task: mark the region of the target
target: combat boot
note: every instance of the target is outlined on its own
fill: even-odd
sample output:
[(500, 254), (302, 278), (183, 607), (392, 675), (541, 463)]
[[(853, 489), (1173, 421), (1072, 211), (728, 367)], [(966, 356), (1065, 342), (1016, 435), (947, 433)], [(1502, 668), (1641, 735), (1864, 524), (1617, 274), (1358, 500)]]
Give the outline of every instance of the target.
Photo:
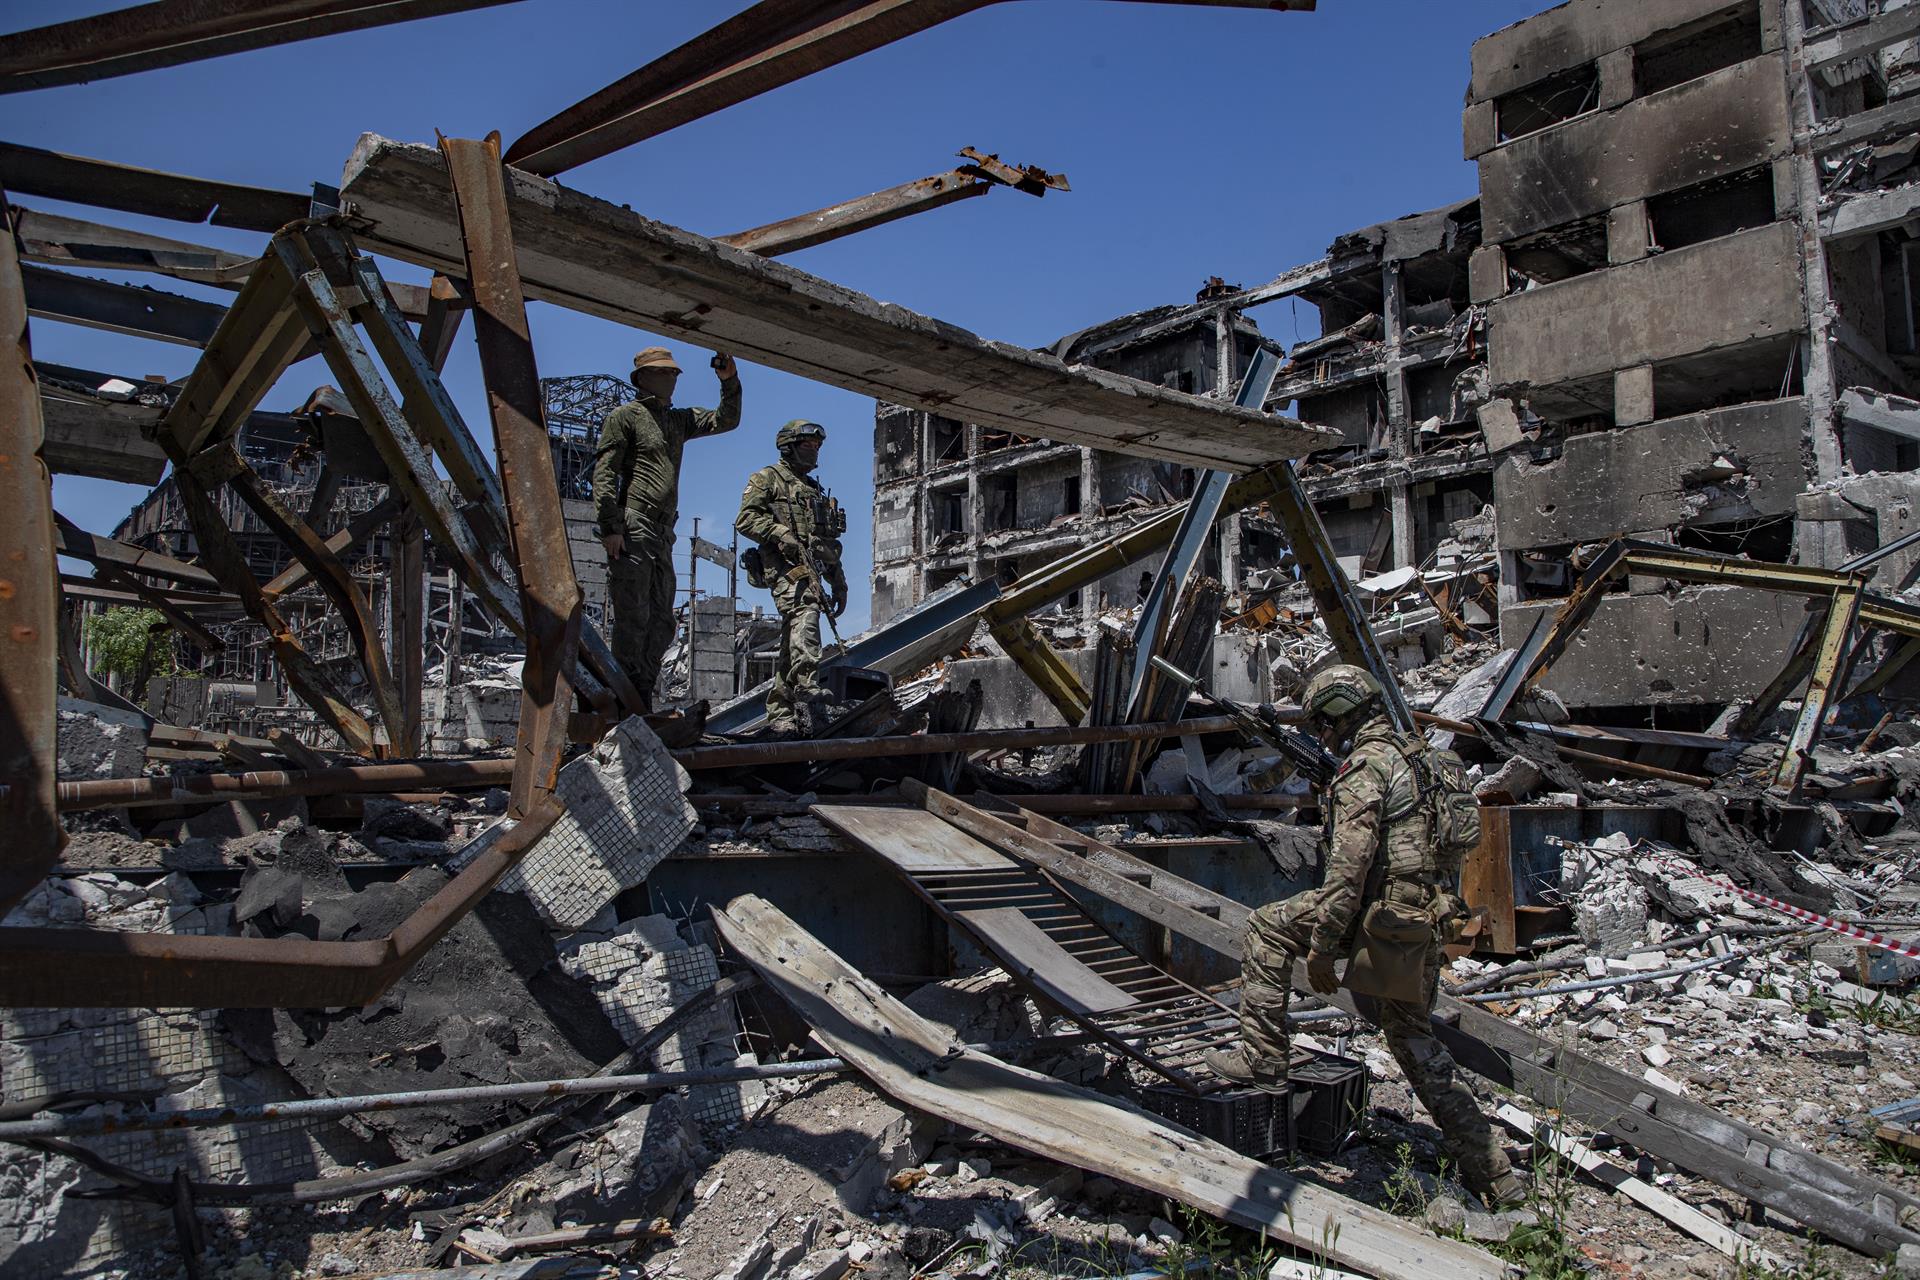
[(1526, 1203), (1530, 1195), (1528, 1187), (1519, 1174), (1509, 1169), (1483, 1186), (1476, 1186), (1474, 1189), (1491, 1211), (1517, 1207)]
[(1274, 1093), (1287, 1091), (1287, 1077), (1284, 1064), (1277, 1065), (1269, 1060), (1250, 1056), (1244, 1046), (1228, 1050), (1210, 1050), (1203, 1055), (1203, 1062), (1218, 1076), (1235, 1084)]

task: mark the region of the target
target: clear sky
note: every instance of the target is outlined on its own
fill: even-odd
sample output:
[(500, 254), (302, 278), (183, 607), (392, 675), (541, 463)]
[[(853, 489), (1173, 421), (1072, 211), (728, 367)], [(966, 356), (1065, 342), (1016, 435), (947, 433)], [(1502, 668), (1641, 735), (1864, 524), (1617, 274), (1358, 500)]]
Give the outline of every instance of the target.
[[(1012, 0), (975, 13), (564, 174), (564, 183), (681, 227), (718, 236), (949, 169), (963, 145), (1068, 175), (1074, 189), (1038, 200), (1006, 189), (786, 257), (797, 268), (1000, 340), (1035, 346), (1119, 314), (1191, 299), (1208, 275), (1251, 286), (1317, 257), (1340, 232), (1473, 195), (1475, 169), (1461, 159), (1460, 114), (1473, 39), (1548, 6), (1538, 0), (1322, 0), (1318, 12), (1293, 13), (1097, 0)], [(740, 2), (528, 1), (3, 99), (6, 140), (213, 179), (291, 190), (337, 179), (358, 135), (367, 131), (416, 142), (499, 130), (508, 143), (534, 124), (746, 6)], [(681, 552), (697, 515), (704, 533), (728, 531), (746, 474), (773, 458), (772, 433), (786, 419), (809, 416), (830, 429), (821, 476), (848, 507), (849, 634), (865, 622), (870, 548), (872, 401), (759, 366), (743, 365), (745, 420), (735, 436), (689, 446), (683, 475)], [(538, 303), (531, 317), (541, 374), (625, 373), (635, 350), (662, 338)], [(196, 350), (35, 320), (35, 357), (135, 377), (189, 373)], [(56, 507), (87, 529), (108, 533), (142, 494), (135, 487), (56, 476)], [(31, 206), (239, 251), (259, 252), (263, 236), (21, 198)], [(468, 325), (447, 368), (449, 389), (483, 444), (492, 436)], [(12, 0), (0, 22), (16, 30), (120, 6), (116, 4)], [(262, 407), (288, 411), (330, 375), (318, 359), (293, 367)], [(1316, 333), (1311, 310), (1282, 301), (1252, 314), (1283, 343)], [(706, 353), (670, 339), (684, 366), (680, 403), (715, 402)], [(226, 302), (232, 295), (153, 277), (114, 277)], [(420, 270), (390, 263), (391, 278), (424, 283)]]

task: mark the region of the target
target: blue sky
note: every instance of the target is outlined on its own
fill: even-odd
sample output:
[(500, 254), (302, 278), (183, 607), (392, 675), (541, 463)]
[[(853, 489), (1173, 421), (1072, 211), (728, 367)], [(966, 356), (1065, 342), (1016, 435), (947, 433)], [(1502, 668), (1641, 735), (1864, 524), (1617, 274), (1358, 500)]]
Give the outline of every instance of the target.
[[(1537, 0), (1324, 0), (1313, 14), (1087, 0), (1017, 0), (990, 7), (567, 173), (565, 183), (690, 230), (723, 235), (947, 169), (963, 145), (1067, 174), (1074, 190), (1037, 200), (1006, 189), (786, 257), (796, 267), (997, 339), (1035, 346), (1121, 313), (1189, 300), (1208, 275), (1251, 286), (1319, 255), (1340, 232), (1474, 194), (1475, 170), (1460, 158), (1460, 113), (1472, 40), (1547, 6)], [(297, 190), (334, 180), (362, 131), (415, 141), (500, 131), (508, 143), (537, 122), (746, 6), (739, 3), (620, 4), (604, 0), (525, 0), (517, 4), (307, 42), (90, 84), (9, 96), (0, 137), (21, 143), (226, 181)], [(872, 401), (748, 364), (743, 425), (735, 436), (690, 446), (683, 476), (681, 549), (697, 515), (705, 532), (728, 529), (747, 473), (773, 458), (772, 433), (787, 418), (812, 417), (830, 428), (821, 476), (848, 506), (849, 633), (864, 622), (870, 549)], [(531, 317), (541, 373), (621, 372), (655, 336), (537, 303)], [(195, 350), (36, 320), (35, 357), (132, 376), (187, 374)], [(56, 477), (56, 507), (85, 527), (108, 533), (141, 495), (130, 486)], [(23, 199), (24, 204), (240, 251), (258, 252), (262, 236)], [(448, 386), (477, 436), (492, 441), (469, 327), (448, 366)], [(118, 6), (16, 0), (4, 8), (9, 29), (39, 25)], [(1310, 310), (1281, 301), (1252, 314), (1285, 343), (1315, 333)], [(317, 359), (293, 368), (263, 406), (290, 410), (328, 373)], [(714, 402), (704, 353), (674, 340), (684, 367), (682, 403)], [(221, 292), (131, 275), (122, 279), (225, 301)], [(423, 282), (419, 270), (391, 263), (392, 278)]]

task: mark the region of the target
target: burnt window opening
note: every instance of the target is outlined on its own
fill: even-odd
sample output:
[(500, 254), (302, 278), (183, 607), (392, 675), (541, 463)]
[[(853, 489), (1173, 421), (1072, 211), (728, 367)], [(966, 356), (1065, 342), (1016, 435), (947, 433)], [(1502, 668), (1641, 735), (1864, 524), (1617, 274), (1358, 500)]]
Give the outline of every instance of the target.
[(1634, 86), (1636, 97), (1654, 93), (1761, 56), (1763, 36), (1758, 3), (1746, 0), (1735, 8), (1653, 36), (1634, 47)]
[(1881, 237), (1881, 278), (1886, 321), (1885, 325), (1888, 353), (1896, 355), (1920, 355), (1920, 241), (1901, 239), (1890, 233)]
[(1009, 471), (1001, 474), (984, 477), (981, 482), (985, 513), (986, 533), (1014, 529), (1018, 523), (1018, 482), (1016, 473)]
[(1599, 78), (1597, 64), (1591, 62), (1545, 78), (1496, 99), (1499, 141), (1506, 142), (1533, 133), (1593, 109), (1599, 99)]
[(1771, 168), (1761, 167), (1646, 199), (1649, 246), (1669, 251), (1772, 223), (1776, 219), (1775, 195)]
[(929, 443), (931, 460), (936, 464), (958, 461), (965, 456), (965, 429), (963, 424), (955, 420), (931, 414), (928, 420)]
[(1191, 369), (1180, 369), (1162, 375), (1161, 384), (1175, 391), (1191, 394), (1196, 390), (1196, 375)]
[(913, 474), (917, 468), (917, 460), (913, 446), (912, 417), (906, 413), (892, 413), (878, 418), (876, 424), (876, 449), (875, 480), (897, 479)]
[(1505, 248), (1508, 269), (1538, 283), (1548, 283), (1581, 275), (1605, 268), (1608, 264), (1607, 239), (1607, 216), (1603, 214), (1580, 220), (1511, 243)]
[(1063, 513), (1070, 515), (1080, 514), (1082, 510), (1082, 484), (1080, 476), (1070, 476), (1065, 478), (1063, 485)]
[(960, 492), (936, 492), (931, 495), (933, 527), (932, 532), (936, 537), (948, 534), (961, 534), (965, 532), (965, 494)]
[(1847, 422), (1840, 428), (1842, 460), (1857, 473), (1880, 472), (1905, 472), (1920, 470), (1920, 443), (1900, 435), (1862, 424)]
[(1791, 561), (1793, 553), (1794, 521), (1790, 514), (1715, 524), (1683, 526), (1673, 531), (1673, 544), (1679, 548), (1731, 555), (1743, 555), (1751, 559), (1779, 563)]
[(1195, 492), (1197, 481), (1197, 474), (1195, 468), (1182, 468), (1180, 473), (1177, 496), (1181, 499), (1190, 499)]
[(1065, 601), (1065, 607), (1068, 612), (1079, 612), (1082, 607), (1083, 596), (1081, 591), (1077, 590), (1069, 593)]
[(1798, 335), (1783, 335), (1744, 345), (1658, 363), (1653, 371), (1653, 406), (1657, 419), (1668, 419), (1702, 411), (1803, 395), (1804, 368)]

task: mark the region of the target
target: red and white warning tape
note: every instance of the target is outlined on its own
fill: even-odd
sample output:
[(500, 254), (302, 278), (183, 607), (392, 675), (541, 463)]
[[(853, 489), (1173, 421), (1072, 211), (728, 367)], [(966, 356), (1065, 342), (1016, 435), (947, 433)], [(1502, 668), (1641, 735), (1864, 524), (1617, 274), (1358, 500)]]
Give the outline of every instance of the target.
[(1636, 846), (1636, 853), (1693, 879), (1705, 881), (1748, 900), (1790, 917), (1870, 944), (1896, 954), (1920, 960), (1920, 947), (1864, 928), (1858, 924), (1832, 918), (1744, 888), (1720, 877), (1707, 874), (1688, 864), (1646, 851), (1644, 846)]

